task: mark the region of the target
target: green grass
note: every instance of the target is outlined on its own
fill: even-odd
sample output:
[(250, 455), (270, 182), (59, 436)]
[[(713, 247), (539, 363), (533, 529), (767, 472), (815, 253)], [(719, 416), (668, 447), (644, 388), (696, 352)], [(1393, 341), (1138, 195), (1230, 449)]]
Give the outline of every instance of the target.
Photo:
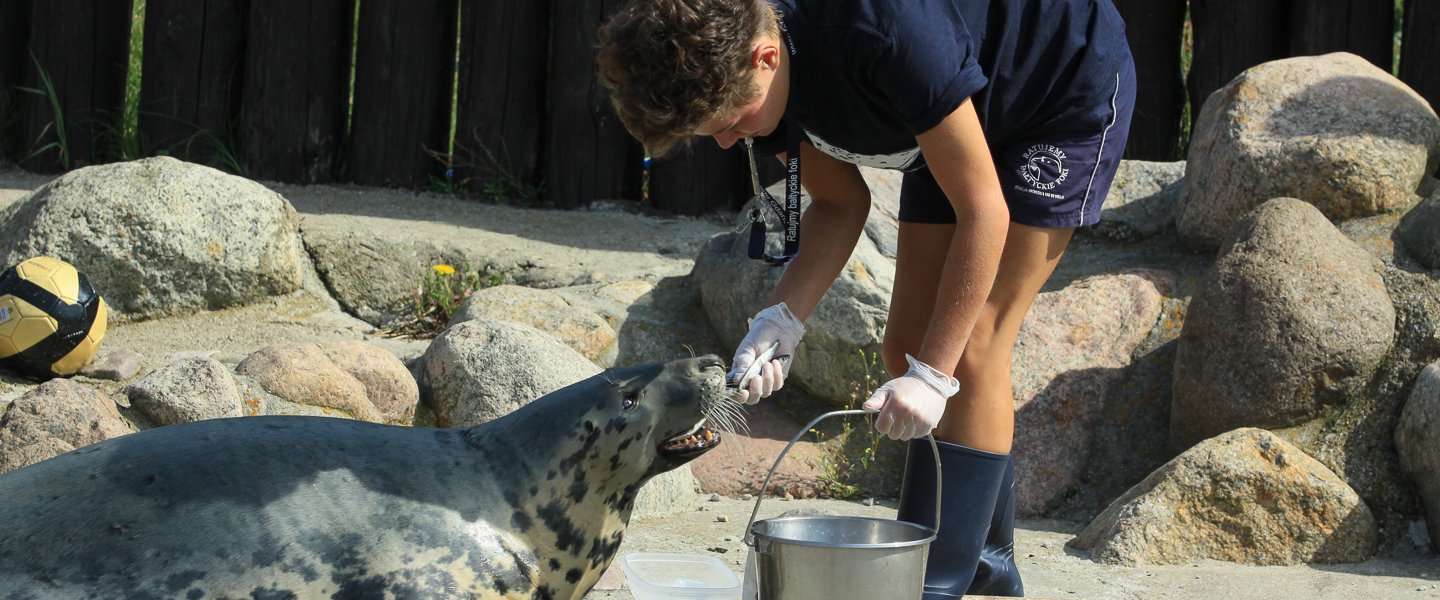
[[(66, 125), (66, 117), (57, 92), (49, 74), (32, 51), (30, 56), (43, 87), (39, 88), (21, 86), (16, 88), (23, 92), (43, 97), (52, 113), (52, 121), (46, 124), (32, 144), (29, 152), (22, 161), (27, 161), (53, 150), (58, 151), (58, 158), (62, 169), (69, 170), (72, 166), (70, 145)], [(46, 143), (47, 135), (53, 135), (54, 140)]]
[(1189, 142), (1192, 134), (1193, 111), (1197, 103), (1193, 102), (1189, 95), (1187, 82), (1193, 62), (1193, 24), (1188, 6), (1184, 18), (1181, 41), (1180, 65), (1182, 88), (1182, 103), (1176, 148), (1173, 156), (1183, 159), (1187, 158)]
[(134, 0), (130, 33), (130, 40), (124, 102), (118, 126), (119, 131), (118, 160), (127, 161), (141, 158), (143, 153), (140, 141), (138, 124), (143, 62), (144, 28), (147, 0)]
[(1400, 60), (1402, 43), (1404, 20), (1404, 4), (1405, 0), (1395, 0), (1394, 7), (1393, 32), (1393, 54), (1392, 75), (1398, 78), (1400, 71)]

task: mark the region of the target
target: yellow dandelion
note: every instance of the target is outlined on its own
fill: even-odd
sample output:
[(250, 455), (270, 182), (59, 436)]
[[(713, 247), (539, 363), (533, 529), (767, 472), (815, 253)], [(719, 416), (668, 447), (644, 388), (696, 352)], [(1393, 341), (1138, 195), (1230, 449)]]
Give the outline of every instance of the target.
[(446, 264), (435, 264), (432, 268), (436, 274), (444, 276), (453, 275), (456, 271), (453, 266)]

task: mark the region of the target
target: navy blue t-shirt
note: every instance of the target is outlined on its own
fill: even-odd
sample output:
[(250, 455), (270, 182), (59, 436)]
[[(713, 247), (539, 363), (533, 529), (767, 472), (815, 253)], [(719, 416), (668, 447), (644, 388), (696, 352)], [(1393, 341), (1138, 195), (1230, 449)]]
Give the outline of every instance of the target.
[[(1123, 23), (1110, 0), (771, 0), (781, 11), (796, 52), (792, 55), (789, 99), (810, 142), (822, 151), (850, 162), (886, 168), (910, 169), (922, 166), (915, 137), (938, 124), (968, 98), (972, 99), (991, 146), (1040, 131), (1064, 132), (1069, 114), (1088, 111), (1114, 94), (1115, 75), (1128, 56)], [(786, 150), (786, 122), (769, 136), (756, 139), (756, 149), (771, 155)]]

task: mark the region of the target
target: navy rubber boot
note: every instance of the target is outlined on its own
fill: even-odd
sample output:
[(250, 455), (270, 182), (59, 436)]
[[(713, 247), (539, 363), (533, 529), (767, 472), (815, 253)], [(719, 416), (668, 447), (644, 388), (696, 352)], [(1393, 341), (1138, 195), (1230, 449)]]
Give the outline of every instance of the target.
[(967, 591), (967, 594), (1014, 597), (1024, 596), (1022, 580), (1014, 559), (1015, 475), (1014, 459), (1012, 455), (1007, 461), (1005, 473), (1000, 486), (989, 531), (986, 538), (974, 580)]
[[(1019, 595), (1024, 592), (1013, 560), (1013, 464), (1008, 455), (995, 454), (937, 440), (941, 459), (942, 480), (940, 526), (936, 539), (930, 546), (926, 570), (924, 600), (943, 600), (960, 598), (970, 592), (996, 595)], [(933, 528), (935, 515), (935, 466), (929, 440), (924, 438), (910, 441), (897, 519)]]

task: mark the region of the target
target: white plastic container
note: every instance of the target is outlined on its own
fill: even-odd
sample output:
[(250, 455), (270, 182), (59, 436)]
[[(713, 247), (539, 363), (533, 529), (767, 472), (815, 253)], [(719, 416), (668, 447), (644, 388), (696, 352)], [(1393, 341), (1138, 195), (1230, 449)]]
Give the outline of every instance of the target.
[(636, 600), (661, 600), (676, 599), (699, 600), (734, 600), (739, 598), (741, 589), (739, 578), (730, 568), (716, 558), (701, 555), (670, 553), (629, 553), (622, 556), (621, 565), (629, 582), (632, 594)]

